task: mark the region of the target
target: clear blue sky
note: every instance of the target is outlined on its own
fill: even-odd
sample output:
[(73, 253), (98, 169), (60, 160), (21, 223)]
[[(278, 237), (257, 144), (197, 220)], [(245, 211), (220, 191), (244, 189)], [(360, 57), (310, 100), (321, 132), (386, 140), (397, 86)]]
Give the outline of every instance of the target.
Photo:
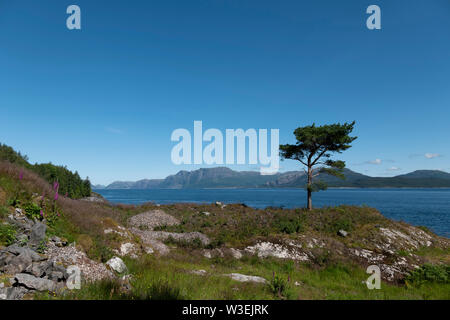
[[(357, 120), (355, 134), (359, 137), (352, 148), (341, 156), (352, 170), (375, 176), (394, 175), (418, 169), (441, 169), (449, 172), (450, 110), (450, 0), (400, 0), (290, 1), (208, 0), (172, 1), (34, 0), (10, 1), (0, 0), (0, 141), (26, 153), (32, 162), (49, 162), (66, 165), (96, 183), (164, 177), (181, 169), (193, 170), (199, 166), (174, 166), (169, 158), (174, 143), (169, 140), (175, 128), (193, 129), (193, 120), (202, 120), (205, 128), (280, 128), (280, 143), (294, 143), (293, 130), (299, 126)], [(71, 4), (80, 5), (82, 13), (82, 30), (69, 31), (66, 27), (66, 7)], [(380, 5), (382, 12), (382, 30), (369, 31), (366, 27), (366, 8), (372, 4)], [(282, 170), (300, 169), (293, 161), (283, 161)], [(237, 170), (256, 169), (249, 166), (232, 166)]]

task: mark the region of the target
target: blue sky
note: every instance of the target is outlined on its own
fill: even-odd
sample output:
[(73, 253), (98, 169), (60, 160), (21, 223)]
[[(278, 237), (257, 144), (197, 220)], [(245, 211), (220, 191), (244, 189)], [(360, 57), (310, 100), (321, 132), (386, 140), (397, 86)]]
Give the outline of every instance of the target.
[[(179, 127), (193, 130), (193, 120), (202, 120), (204, 128), (232, 129), (237, 128), (279, 128), (281, 143), (294, 143), (293, 130), (299, 126), (357, 120), (355, 135), (359, 136), (351, 149), (340, 155), (350, 169), (374, 176), (389, 176), (420, 169), (438, 169), (449, 171), (450, 67), (450, 2), (446, 0), (416, 1), (397, 0), (297, 1), (200, 0), (182, 1), (25, 0), (21, 1), (0, 1), (0, 141), (27, 154), (32, 162), (49, 162), (66, 165), (96, 183), (164, 177), (181, 169), (193, 170), (201, 166), (177, 166), (171, 163), (170, 154), (175, 143), (170, 141), (171, 132)], [(380, 5), (382, 13), (382, 29), (370, 31), (366, 27), (366, 8), (372, 4)], [(75, 3), (81, 7), (82, 30), (67, 30), (66, 25), (66, 7)], [(301, 169), (294, 161), (283, 161), (282, 171)], [(258, 169), (250, 165), (235, 166), (234, 170)]]

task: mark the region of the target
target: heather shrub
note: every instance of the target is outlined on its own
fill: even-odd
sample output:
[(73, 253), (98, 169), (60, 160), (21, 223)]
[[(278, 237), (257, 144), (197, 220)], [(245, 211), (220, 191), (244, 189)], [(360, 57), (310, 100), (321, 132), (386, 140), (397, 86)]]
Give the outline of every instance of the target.
[(450, 265), (436, 265), (426, 264), (417, 269), (411, 272), (409, 276), (404, 280), (408, 283), (415, 285), (421, 285), (425, 283), (446, 283), (446, 284), (450, 283)]
[(279, 232), (289, 234), (302, 232), (304, 230), (303, 221), (301, 217), (297, 217), (293, 216), (289, 217), (284, 215), (280, 217), (277, 217), (274, 223), (274, 228)]

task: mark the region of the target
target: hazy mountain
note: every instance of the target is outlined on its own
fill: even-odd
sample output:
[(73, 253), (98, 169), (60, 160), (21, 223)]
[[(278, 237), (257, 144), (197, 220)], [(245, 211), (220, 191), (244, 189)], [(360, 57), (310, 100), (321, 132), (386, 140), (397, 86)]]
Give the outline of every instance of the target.
[(396, 176), (399, 178), (405, 178), (426, 179), (431, 179), (429, 178), (438, 179), (449, 179), (450, 181), (450, 173), (445, 172), (438, 170), (418, 170), (407, 174)]
[(165, 180), (163, 179), (142, 179), (144, 180), (140, 180), (134, 183), (133, 188), (136, 189), (146, 189), (159, 188), (160, 184)]
[(126, 181), (115, 181), (107, 186), (106, 189), (133, 189), (136, 182)]
[[(256, 171), (235, 171), (225, 167), (218, 167), (216, 168), (204, 168), (192, 171), (179, 171), (177, 174), (168, 176), (164, 179), (146, 179), (135, 182), (125, 182), (117, 181), (105, 187), (107, 189), (153, 189), (157, 188), (174, 189), (224, 188), (288, 188), (303, 187), (306, 183), (306, 177), (304, 171), (293, 171), (275, 174), (276, 175), (261, 175)], [(401, 187), (450, 187), (450, 174), (442, 171), (432, 170), (419, 170), (406, 174), (393, 177), (371, 177), (352, 171), (348, 169), (344, 169), (345, 180), (326, 174), (320, 174), (316, 179), (327, 183), (329, 187), (344, 187), (365, 188), (372, 187), (376, 188)], [(99, 189), (96, 185), (93, 189)]]
[(274, 176), (265, 176), (255, 171), (234, 171), (225, 167), (220, 167), (216, 168), (204, 168), (193, 171), (181, 171), (174, 175), (168, 176), (160, 185), (161, 188), (170, 188), (174, 189), (189, 188), (207, 188), (230, 187), (258, 187), (274, 179)]

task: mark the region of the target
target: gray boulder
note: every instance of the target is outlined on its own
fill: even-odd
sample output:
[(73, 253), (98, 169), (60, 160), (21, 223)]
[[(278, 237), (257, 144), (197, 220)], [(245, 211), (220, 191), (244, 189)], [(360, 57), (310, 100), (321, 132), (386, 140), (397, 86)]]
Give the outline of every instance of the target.
[(14, 256), (9, 262), (4, 269), (6, 273), (12, 274), (19, 273), (23, 272), (24, 271), (32, 265), (32, 259), (29, 253), (30, 252), (25, 251), (18, 255), (19, 256)]
[(30, 240), (30, 244), (35, 247), (39, 246), (44, 240), (45, 242), (46, 225), (40, 222), (36, 222), (34, 226), (32, 227), (31, 231)]
[(58, 288), (57, 287), (56, 283), (50, 280), (42, 278), (38, 278), (32, 275), (27, 274), (23, 273), (18, 273), (20, 274), (16, 274), (14, 279), (19, 286), (22, 286), (28, 289), (30, 289), (40, 291), (54, 291)]
[(17, 255), (26, 254), (30, 256), (33, 262), (36, 262), (45, 260), (47, 258), (44, 256), (42, 256), (31, 249), (26, 247), (21, 247), (17, 245), (12, 245), (8, 247), (7, 246), (6, 250), (11, 253)]
[(0, 271), (3, 270), (3, 267), (9, 264), (9, 263), (15, 255), (12, 254), (6, 251), (0, 251)]
[(26, 217), (24, 216), (22, 217), (11, 215), (8, 216), (8, 221), (9, 223), (14, 225), (23, 231), (27, 231), (31, 230), (34, 224), (34, 222)]
[(1, 288), (0, 291), (0, 300), (19, 300), (29, 291), (25, 288), (21, 287), (10, 287), (6, 288)]
[(120, 274), (123, 273), (127, 272), (127, 268), (123, 260), (118, 257), (114, 257), (112, 258), (106, 262), (106, 265), (110, 267), (111, 269)]
[(31, 274), (37, 277), (42, 277), (48, 274), (53, 271), (53, 263), (49, 261), (44, 261), (42, 262), (35, 262), (28, 268), (23, 272), (26, 273)]

